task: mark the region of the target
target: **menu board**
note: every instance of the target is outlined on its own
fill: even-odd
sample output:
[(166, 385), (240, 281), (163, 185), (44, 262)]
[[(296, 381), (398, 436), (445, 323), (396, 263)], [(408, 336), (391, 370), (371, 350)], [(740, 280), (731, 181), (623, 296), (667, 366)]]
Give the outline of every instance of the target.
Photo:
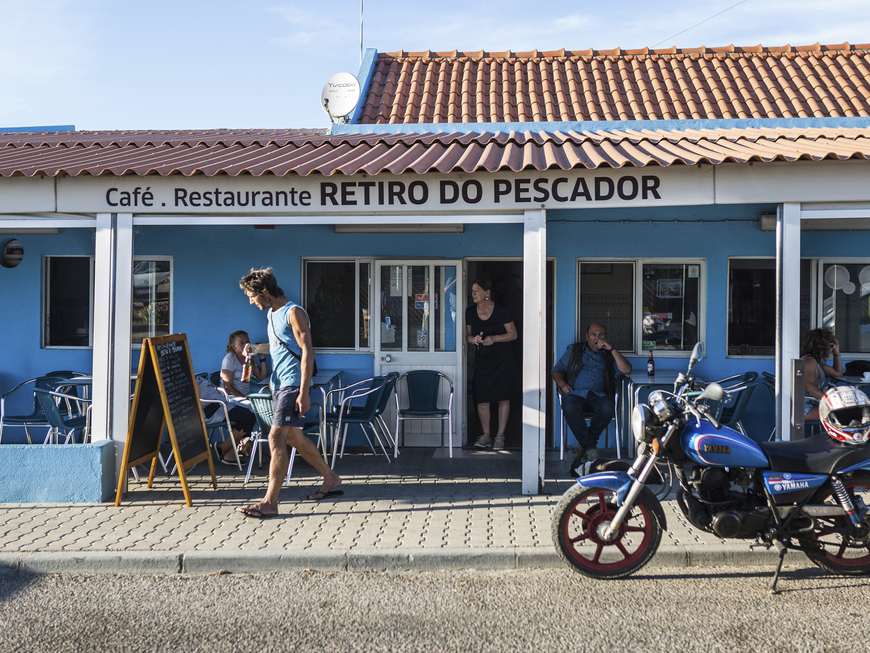
[(168, 429), (179, 476), (188, 507), (192, 504), (184, 471), (203, 460), (208, 461), (214, 488), (217, 488), (216, 476), (209, 450), (207, 433), (199, 402), (198, 390), (185, 334), (174, 334), (168, 336), (144, 339), (123, 462), (116, 499), (116, 506), (120, 504), (128, 469), (150, 460), (152, 464), (147, 487), (152, 486), (164, 430)]

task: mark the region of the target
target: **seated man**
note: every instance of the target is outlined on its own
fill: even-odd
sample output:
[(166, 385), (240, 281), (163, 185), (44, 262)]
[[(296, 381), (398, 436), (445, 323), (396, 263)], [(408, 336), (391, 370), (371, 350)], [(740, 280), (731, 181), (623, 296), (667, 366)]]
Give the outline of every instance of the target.
[[(569, 347), (552, 369), (552, 376), (562, 397), (562, 409), (568, 425), (579, 442), (573, 452), (574, 460), (571, 466), (571, 475), (577, 477), (584, 452), (590, 462), (598, 458), (597, 443), (599, 437), (615, 414), (616, 370), (625, 376), (631, 372), (631, 364), (614, 348), (606, 341), (606, 331), (603, 325), (594, 323), (587, 328), (585, 341), (576, 343)], [(583, 412), (593, 413), (588, 427)]]

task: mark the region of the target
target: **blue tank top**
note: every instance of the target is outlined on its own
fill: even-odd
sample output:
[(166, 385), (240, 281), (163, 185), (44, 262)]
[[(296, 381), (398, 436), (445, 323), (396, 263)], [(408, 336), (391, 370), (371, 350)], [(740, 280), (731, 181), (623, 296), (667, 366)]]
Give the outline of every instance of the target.
[(273, 368), (271, 383), (274, 389), (290, 386), (299, 386), (301, 381), (301, 362), (279, 343), (278, 338), (294, 351), (301, 356), (301, 349), (296, 341), (292, 328), (288, 323), (288, 313), (292, 308), (302, 308), (293, 302), (289, 302), (276, 311), (269, 309), (267, 316), (269, 323), (268, 334)]

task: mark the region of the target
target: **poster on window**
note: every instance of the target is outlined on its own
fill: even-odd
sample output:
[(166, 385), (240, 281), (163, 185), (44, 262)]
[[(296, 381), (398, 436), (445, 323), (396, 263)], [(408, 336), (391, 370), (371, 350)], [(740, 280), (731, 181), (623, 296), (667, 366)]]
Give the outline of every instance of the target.
[(664, 299), (680, 299), (683, 295), (683, 283), (681, 279), (659, 279), (657, 282), (657, 298)]

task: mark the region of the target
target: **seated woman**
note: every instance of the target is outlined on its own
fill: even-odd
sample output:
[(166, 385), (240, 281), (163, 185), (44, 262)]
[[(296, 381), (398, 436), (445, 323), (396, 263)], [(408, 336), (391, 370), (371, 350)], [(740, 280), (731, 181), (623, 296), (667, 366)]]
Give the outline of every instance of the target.
[[(229, 338), (226, 350), (226, 354), (221, 365), (221, 377), (222, 387), (232, 402), (232, 406), (228, 406), (231, 420), (235, 429), (237, 419), (243, 418), (245, 422), (250, 421), (250, 425), (243, 437), (236, 436), (239, 452), (244, 455), (249, 455), (252, 447), (249, 435), (255, 421), (253, 413), (244, 406), (247, 402), (246, 398), (250, 391), (250, 381), (241, 381), (245, 360), (250, 351), (255, 360), (251, 375), (258, 380), (264, 380), (268, 375), (268, 371), (264, 357), (256, 353), (256, 347), (250, 343), (249, 335), (244, 331), (240, 330), (232, 333)], [(225, 440), (222, 444), (222, 462), (234, 463), (236, 461), (225, 459), (231, 448), (230, 440)], [(240, 410), (248, 414), (243, 415)]]
[[(843, 375), (843, 364), (839, 349), (839, 342), (831, 330), (824, 328), (818, 328), (808, 332), (801, 349), (801, 356), (805, 361), (805, 384), (804, 417), (805, 421), (816, 421), (820, 419), (819, 412), (819, 401), (824, 395), (824, 388), (827, 382), (826, 376), (840, 379)], [(828, 365), (825, 361), (833, 355), (833, 366)]]
[(250, 381), (241, 381), (246, 357), (250, 351), (254, 357), (254, 365), (252, 371), (252, 376), (261, 381), (267, 378), (268, 370), (265, 361), (265, 357), (256, 353), (256, 345), (251, 345), (248, 334), (244, 331), (240, 330), (232, 333), (229, 338), (225, 356), (221, 365), (221, 376), (222, 386), (229, 396), (244, 400), (250, 392)]

